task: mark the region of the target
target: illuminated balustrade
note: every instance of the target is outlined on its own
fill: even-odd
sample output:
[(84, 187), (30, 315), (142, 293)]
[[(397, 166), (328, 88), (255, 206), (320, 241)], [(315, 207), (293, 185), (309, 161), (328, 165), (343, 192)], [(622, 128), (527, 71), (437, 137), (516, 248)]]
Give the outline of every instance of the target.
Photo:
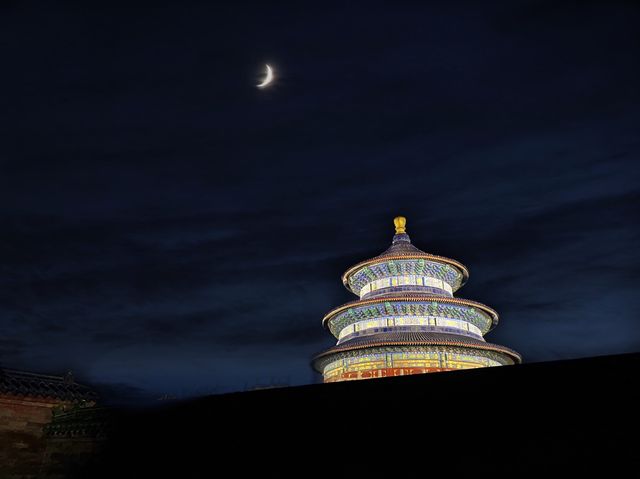
[(366, 334), (368, 330), (379, 330), (382, 328), (390, 328), (411, 326), (424, 327), (423, 331), (436, 331), (441, 328), (443, 332), (457, 332), (462, 334), (474, 336), (479, 339), (483, 339), (481, 330), (476, 326), (466, 321), (454, 319), (431, 316), (407, 316), (405, 317), (385, 317), (372, 320), (359, 321), (343, 328), (338, 335), (338, 343), (357, 333)]
[[(446, 295), (452, 297), (453, 293), (451, 285), (444, 281), (436, 278), (420, 275), (400, 275), (379, 279), (366, 283), (359, 292), (360, 299), (377, 291), (386, 290), (391, 288), (395, 291), (402, 291), (413, 290), (417, 292), (428, 289), (429, 293)], [(416, 288), (406, 288), (413, 286)]]

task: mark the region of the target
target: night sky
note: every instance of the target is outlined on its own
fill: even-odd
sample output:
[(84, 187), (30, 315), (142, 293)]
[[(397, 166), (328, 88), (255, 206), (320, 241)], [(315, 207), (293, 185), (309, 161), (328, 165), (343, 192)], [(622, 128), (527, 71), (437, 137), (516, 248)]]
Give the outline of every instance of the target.
[[(640, 5), (633, 2), (508, 1), (501, 4), (486, 2), (338, 2), (245, 3), (239, 2), (132, 2), (3, 2), (0, 11), (0, 361), (4, 367), (74, 375), (100, 388), (107, 399), (198, 395), (270, 384), (301, 384), (318, 381), (308, 364), (314, 353), (336, 342), (320, 323), (325, 312), (356, 297), (342, 287), (340, 276), (349, 266), (386, 250), (393, 236), (393, 216), (405, 214), (413, 243), (423, 250), (459, 260), (470, 269), (470, 280), (456, 295), (485, 303), (500, 312), (502, 322), (486, 339), (518, 350), (528, 362), (640, 351), (640, 224)], [(266, 62), (275, 68), (277, 79), (269, 89), (256, 89)]]

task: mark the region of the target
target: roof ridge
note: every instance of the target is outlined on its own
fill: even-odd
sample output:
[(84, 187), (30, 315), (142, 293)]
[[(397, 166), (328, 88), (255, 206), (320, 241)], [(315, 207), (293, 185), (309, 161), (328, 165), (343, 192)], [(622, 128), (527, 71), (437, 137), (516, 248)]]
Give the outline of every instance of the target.
[(65, 376), (61, 376), (46, 374), (27, 371), (11, 369), (7, 368), (0, 368), (0, 372), (5, 373), (12, 376), (23, 376), (27, 377), (47, 379), (54, 380), (58, 380), (62, 382), (65, 380)]
[(72, 376), (68, 374), (64, 376), (56, 376), (25, 371), (2, 368), (0, 371), (0, 392), (11, 395), (25, 397), (45, 397), (54, 398), (66, 401), (89, 400), (95, 400), (98, 396), (95, 390), (88, 386), (75, 382)]

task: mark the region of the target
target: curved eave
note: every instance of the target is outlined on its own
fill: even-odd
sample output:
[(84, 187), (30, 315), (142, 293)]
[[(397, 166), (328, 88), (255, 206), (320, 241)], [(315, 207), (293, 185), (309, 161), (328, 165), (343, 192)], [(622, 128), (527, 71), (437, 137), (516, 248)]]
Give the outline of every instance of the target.
[(427, 295), (415, 296), (410, 294), (405, 296), (388, 296), (363, 300), (358, 300), (347, 303), (335, 308), (325, 315), (322, 321), (323, 327), (328, 328), (327, 324), (329, 320), (341, 312), (351, 308), (363, 305), (376, 304), (388, 302), (399, 301), (419, 302), (430, 301), (468, 306), (480, 309), (489, 315), (492, 319), (492, 324), (489, 331), (496, 327), (499, 321), (499, 316), (497, 312), (491, 308), (481, 303), (475, 301), (459, 298), (452, 298), (441, 296)]
[(469, 271), (463, 264), (455, 260), (437, 255), (433, 255), (425, 253), (415, 254), (394, 255), (380, 256), (363, 261), (353, 266), (343, 273), (342, 277), (342, 281), (345, 287), (351, 292), (353, 292), (349, 285), (348, 278), (358, 270), (363, 268), (363, 267), (386, 262), (392, 260), (415, 259), (420, 259), (447, 264), (456, 268), (460, 271), (463, 277), (459, 287), (462, 287), (467, 281), (469, 277)]
[(396, 346), (447, 346), (458, 347), (473, 350), (487, 350), (507, 355), (513, 360), (515, 364), (519, 364), (523, 361), (521, 355), (515, 351), (508, 348), (490, 343), (471, 345), (467, 343), (445, 340), (421, 341), (392, 341), (387, 340), (383, 341), (350, 346), (346, 343), (343, 348), (337, 349), (334, 347), (315, 356), (312, 361), (312, 365), (316, 371), (322, 373), (315, 366), (318, 361), (330, 356), (357, 350), (373, 349), (381, 347)]

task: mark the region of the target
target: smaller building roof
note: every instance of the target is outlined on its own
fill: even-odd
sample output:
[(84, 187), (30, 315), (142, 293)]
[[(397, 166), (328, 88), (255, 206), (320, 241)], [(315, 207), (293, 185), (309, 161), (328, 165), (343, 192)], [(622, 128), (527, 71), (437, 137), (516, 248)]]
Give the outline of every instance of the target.
[(80, 401), (95, 401), (97, 398), (97, 393), (90, 388), (86, 386), (76, 383), (71, 373), (61, 376), (48, 375), (44, 374), (0, 368), (0, 394), (33, 398), (47, 398), (73, 402)]

